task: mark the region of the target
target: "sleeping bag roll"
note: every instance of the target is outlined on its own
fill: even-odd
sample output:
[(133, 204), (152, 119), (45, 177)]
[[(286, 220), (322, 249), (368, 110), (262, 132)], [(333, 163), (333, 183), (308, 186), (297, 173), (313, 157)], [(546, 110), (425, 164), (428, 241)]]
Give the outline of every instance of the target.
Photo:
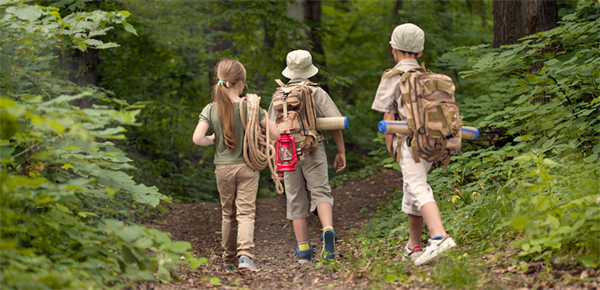
[(348, 129), (349, 127), (348, 117), (330, 117), (328, 118), (317, 118), (316, 120), (316, 124), (317, 130), (321, 131), (324, 130), (335, 130)]
[[(407, 122), (399, 121), (389, 121), (383, 120), (378, 123), (378, 128), (381, 133), (388, 133), (409, 134), (410, 130), (408, 127)], [(462, 139), (467, 140), (476, 140), (479, 136), (479, 130), (475, 127), (463, 126), (461, 129), (461, 133)]]

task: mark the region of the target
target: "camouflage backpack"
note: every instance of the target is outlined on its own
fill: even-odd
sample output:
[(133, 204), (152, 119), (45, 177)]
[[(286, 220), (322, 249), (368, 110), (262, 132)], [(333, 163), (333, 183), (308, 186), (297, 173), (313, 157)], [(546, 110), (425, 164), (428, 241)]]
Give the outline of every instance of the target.
[(275, 81), (281, 86), (277, 88), (272, 97), (272, 106), (276, 113), (276, 123), (280, 132), (289, 131), (295, 139), (299, 158), (304, 159), (303, 154), (314, 151), (320, 141), (324, 140), (324, 136), (320, 132), (316, 130), (316, 110), (314, 105), (313, 92), (310, 86), (317, 87), (318, 84), (308, 82), (296, 83), (287, 85), (279, 80)]
[(387, 70), (383, 76), (388, 78), (396, 74), (401, 74), (401, 101), (406, 113), (406, 121), (411, 132), (408, 136), (408, 144), (412, 151), (416, 164), (422, 159), (431, 162), (444, 161), (443, 172), (446, 172), (451, 157), (459, 153), (461, 146), (461, 128), (463, 124), (458, 107), (455, 101), (455, 86), (451, 78), (445, 75), (433, 73), (422, 68), (417, 68), (406, 72), (396, 69)]

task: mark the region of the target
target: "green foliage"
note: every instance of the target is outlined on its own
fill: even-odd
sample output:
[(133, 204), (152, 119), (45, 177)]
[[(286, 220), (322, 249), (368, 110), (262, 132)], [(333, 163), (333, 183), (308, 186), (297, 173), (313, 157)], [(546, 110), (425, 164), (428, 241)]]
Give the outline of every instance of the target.
[[(485, 249), (496, 240), (516, 240), (511, 245), (518, 248), (520, 259), (545, 260), (552, 263), (557, 256), (570, 266), (598, 267), (599, 206), (600, 191), (598, 154), (600, 147), (597, 137), (600, 129), (599, 79), (600, 52), (599, 46), (600, 9), (597, 2), (587, 0), (572, 14), (566, 15), (557, 28), (523, 38), (518, 43), (493, 50), (486, 45), (460, 48), (441, 57), (437, 64), (452, 69), (462, 69), (463, 80), (457, 82), (461, 111), (465, 116), (465, 123), (477, 126), (482, 133), (482, 140), (475, 142), (464, 142), (463, 155), (454, 157), (447, 173), (441, 173), (441, 168), (434, 169), (428, 177), (441, 213), (444, 226), (462, 248), (471, 245), (477, 249)], [(366, 236), (390, 238), (408, 233), (405, 215), (401, 213), (400, 191), (377, 214)]]
[[(178, 280), (173, 270), (182, 254), (195, 268), (205, 261), (193, 257), (188, 251), (191, 246), (186, 242), (172, 242), (167, 234), (135, 224), (126, 225), (117, 219), (127, 217), (131, 204), (136, 207), (155, 206), (162, 200), (169, 200), (155, 188), (136, 183), (124, 170), (132, 168), (130, 159), (112, 142), (124, 139), (125, 126), (137, 126), (136, 119), (144, 103), (130, 104), (113, 96), (111, 92), (91, 86), (81, 87), (62, 79), (56, 71), (57, 51), (76, 48), (81, 50), (109, 48), (119, 46), (111, 42), (103, 42), (93, 37), (105, 34), (116, 25), (123, 25), (127, 31), (136, 32), (127, 22), (128, 11), (102, 12), (75, 12), (62, 17), (58, 8), (30, 5), (25, 1), (0, 1), (0, 55), (2, 62), (0, 93), (0, 114), (2, 121), (0, 148), (1, 167), (0, 244), (0, 286), (9, 289), (47, 289), (124, 287), (127, 281), (156, 279), (147, 271), (157, 271), (156, 275), (161, 281)], [(76, 105), (83, 99), (93, 103), (92, 107), (83, 109)]]

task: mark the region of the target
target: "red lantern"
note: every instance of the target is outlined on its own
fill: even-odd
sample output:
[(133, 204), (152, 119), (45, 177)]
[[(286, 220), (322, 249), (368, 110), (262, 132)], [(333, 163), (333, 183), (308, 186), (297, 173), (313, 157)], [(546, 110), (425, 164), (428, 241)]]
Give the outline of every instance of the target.
[(276, 163), (278, 167), (278, 172), (284, 172), (295, 171), (295, 165), (297, 162), (297, 156), (295, 142), (294, 137), (291, 137), (287, 131), (284, 131), (281, 135), (276, 144)]

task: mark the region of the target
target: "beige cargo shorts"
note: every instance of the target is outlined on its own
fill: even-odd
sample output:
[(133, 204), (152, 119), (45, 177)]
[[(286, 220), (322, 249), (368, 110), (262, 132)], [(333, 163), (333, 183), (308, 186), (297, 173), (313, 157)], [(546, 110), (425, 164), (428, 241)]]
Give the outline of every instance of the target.
[(422, 159), (421, 158), (420, 163), (415, 163), (411, 149), (407, 144), (406, 140), (403, 140), (402, 144), (400, 165), (402, 170), (403, 180), (403, 189), (402, 212), (416, 216), (422, 216), (421, 209), (424, 205), (431, 202), (435, 202), (432, 189), (427, 181), (427, 174), (433, 164)]
[(294, 220), (302, 219), (314, 214), (318, 204), (326, 202), (333, 206), (333, 198), (331, 194), (331, 189), (329, 184), (328, 173), (327, 159), (323, 142), (320, 141), (315, 151), (305, 154), (305, 159), (297, 163), (295, 167), (296, 171), (290, 172), (285, 172), (284, 177), (285, 191), (287, 203), (287, 219)]

